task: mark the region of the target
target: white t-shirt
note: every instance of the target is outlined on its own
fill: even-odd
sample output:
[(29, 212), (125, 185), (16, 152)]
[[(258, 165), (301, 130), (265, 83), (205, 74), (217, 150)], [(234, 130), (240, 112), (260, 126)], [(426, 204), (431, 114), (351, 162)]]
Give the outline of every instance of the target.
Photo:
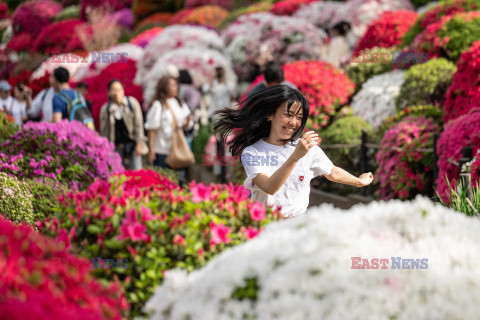
[(10, 113), (14, 119), (18, 126), (22, 126), (23, 122), (22, 117), (26, 115), (26, 102), (19, 102), (16, 98), (12, 98), (12, 100), (7, 99), (7, 103), (5, 104), (5, 108), (3, 108), (3, 103), (0, 103), (0, 108), (2, 111)]
[(53, 98), (55, 94), (55, 91), (53, 87), (43, 90), (36, 95), (32, 102), (32, 108), (27, 111), (30, 116), (35, 117), (42, 113), (42, 122), (51, 122), (53, 117)]
[(297, 141), (293, 146), (290, 142), (283, 146), (279, 146), (268, 143), (261, 139), (252, 145), (244, 149), (241, 156), (241, 160), (247, 174), (247, 178), (244, 183), (245, 187), (251, 190), (252, 194), (251, 196), (252, 200), (259, 201), (265, 205), (276, 207), (281, 206), (281, 213), (286, 217), (291, 217), (306, 212), (309, 203), (310, 187), (310, 182), (314, 177), (331, 174), (333, 164), (318, 145), (311, 148), (305, 156), (299, 160), (284, 184), (274, 195), (270, 195), (261, 190), (257, 185), (254, 185), (252, 180), (260, 173), (266, 174), (270, 177), (274, 173), (282, 166), (295, 150)]
[[(146, 121), (144, 126), (146, 130), (155, 130), (154, 139), (154, 151), (158, 154), (167, 155), (170, 153), (172, 141), (174, 123), (173, 122), (172, 113), (167, 108), (163, 108), (162, 104), (158, 100), (153, 103), (146, 116)], [(176, 118), (179, 127), (182, 127), (186, 122), (187, 117), (190, 115), (190, 109), (183, 101), (181, 106), (175, 98), (169, 98), (167, 101)], [(193, 125), (193, 120), (191, 120), (188, 126), (190, 129)]]
[(9, 110), (12, 108), (14, 99), (13, 97), (9, 95), (5, 100), (0, 98), (0, 111), (5, 112), (7, 111), (5, 110)]

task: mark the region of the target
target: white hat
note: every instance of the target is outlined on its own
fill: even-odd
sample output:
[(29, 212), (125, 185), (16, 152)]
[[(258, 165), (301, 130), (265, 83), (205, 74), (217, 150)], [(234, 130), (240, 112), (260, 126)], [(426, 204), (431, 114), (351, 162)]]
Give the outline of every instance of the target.
[(0, 83), (0, 91), (10, 91), (11, 89), (11, 85), (5, 80), (1, 80)]

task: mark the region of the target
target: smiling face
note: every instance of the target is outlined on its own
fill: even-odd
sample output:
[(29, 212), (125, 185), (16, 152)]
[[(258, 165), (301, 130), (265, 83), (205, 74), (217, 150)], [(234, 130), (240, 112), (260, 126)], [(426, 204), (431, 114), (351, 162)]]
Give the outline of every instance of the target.
[(271, 128), (270, 135), (268, 140), (275, 144), (283, 144), (280, 140), (290, 139), (296, 130), (302, 125), (303, 113), (303, 109), (300, 102), (298, 101), (291, 105), (290, 110), (287, 110), (287, 104), (286, 102), (279, 107), (274, 115), (267, 118), (271, 121)]

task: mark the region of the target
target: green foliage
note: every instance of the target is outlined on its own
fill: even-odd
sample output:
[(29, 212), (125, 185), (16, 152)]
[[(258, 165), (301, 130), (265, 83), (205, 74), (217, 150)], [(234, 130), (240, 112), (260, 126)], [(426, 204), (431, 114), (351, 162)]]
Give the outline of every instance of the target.
[(389, 128), (398, 123), (408, 116), (413, 116), (417, 117), (424, 116), (427, 118), (433, 119), (436, 124), (441, 128), (443, 127), (443, 123), (442, 116), (443, 118), (443, 113), (442, 109), (437, 106), (431, 105), (420, 105), (416, 106), (406, 107), (405, 109), (401, 110), (395, 115), (384, 120), (382, 124), (377, 131), (378, 136), (382, 137)]
[(64, 9), (55, 16), (55, 21), (65, 20), (67, 19), (80, 18), (80, 10), (81, 10), (79, 5), (73, 5), (71, 6), (65, 7)]
[(19, 130), (18, 126), (12, 117), (3, 112), (0, 111), (0, 144), (7, 139), (13, 135)]
[(35, 222), (32, 203), (32, 195), (28, 190), (25, 184), (24, 184), (16, 178), (8, 175), (6, 173), (0, 172), (0, 213), (6, 218), (16, 223), (23, 222), (34, 224)]
[(444, 27), (439, 30), (438, 35), (440, 39), (448, 38), (449, 40), (446, 46), (446, 50), (448, 53), (449, 59), (453, 61), (457, 61), (463, 51), (467, 49), (476, 41), (480, 38), (480, 18), (476, 18), (470, 21), (465, 21), (465, 19), (461, 17), (454, 17)]
[(232, 299), (242, 300), (247, 299), (255, 301), (257, 298), (258, 292), (260, 288), (257, 282), (258, 281), (256, 277), (253, 278), (245, 279), (245, 285), (242, 287), (237, 287), (233, 293), (232, 294)]
[[(322, 139), (322, 145), (341, 144), (361, 144), (362, 129), (366, 131), (368, 136), (373, 136), (373, 128), (367, 121), (360, 117), (354, 116), (346, 116), (336, 120), (322, 132), (320, 135)], [(360, 150), (360, 146), (351, 147), (328, 149), (328, 155), (334, 164), (346, 168), (356, 167), (359, 161)]]
[(42, 221), (49, 217), (60, 210), (61, 206), (58, 200), (58, 195), (63, 195), (67, 192), (68, 188), (65, 186), (51, 179), (46, 178), (42, 180), (25, 180), (24, 183), (27, 189), (33, 195), (32, 202), (34, 210), (34, 220)]
[(447, 205), (460, 212), (464, 213), (469, 216), (476, 216), (480, 217), (480, 183), (470, 189), (470, 197), (468, 197), (467, 190), (464, 185), (460, 183), (457, 189), (453, 189), (449, 181), (447, 179), (447, 183), (449, 190), (449, 204), (445, 203), (440, 195), (438, 196), (443, 205)]
[[(192, 183), (188, 190), (182, 189), (152, 172), (145, 171), (129, 173), (134, 177), (140, 178), (127, 181), (125, 176), (112, 176), (109, 182), (97, 181), (89, 187), (87, 191), (70, 195), (62, 200), (64, 209), (45, 223), (42, 232), (58, 237), (59, 232), (67, 235), (74, 253), (89, 259), (100, 257), (104, 259), (128, 259), (126, 268), (97, 268), (92, 273), (101, 280), (110, 280), (118, 278), (131, 305), (131, 312), (128, 316), (133, 318), (141, 315), (142, 307), (158, 285), (162, 283), (165, 270), (180, 268), (192, 271), (201, 267), (218, 254), (226, 249), (244, 242), (262, 229), (267, 223), (278, 218), (280, 213), (264, 208), (260, 203), (253, 203), (249, 198), (249, 191), (242, 186), (211, 185), (207, 186)], [(152, 187), (147, 187), (143, 184), (145, 179), (157, 180), (161, 183), (152, 182)]]
[(411, 0), (412, 4), (417, 8), (421, 7), (431, 2), (436, 2), (436, 0)]
[(396, 99), (396, 104), (397, 108), (402, 109), (408, 106), (421, 105), (437, 105), (442, 106), (444, 101), (444, 96), (451, 84), (453, 76), (457, 69), (455, 64), (443, 58), (429, 60), (427, 63), (412, 66), (407, 72), (399, 94)]
[(202, 154), (204, 154), (205, 145), (206, 146), (211, 135), (210, 134), (209, 126), (205, 126), (201, 125), (198, 131), (194, 137), (192, 143), (192, 149), (197, 163), (202, 163)]
[(374, 47), (376, 48), (367, 49), (361, 52), (357, 58), (354, 58), (346, 68), (346, 72), (348, 76), (356, 85), (356, 92), (360, 91), (362, 84), (366, 82), (370, 78), (376, 75), (388, 72), (393, 70), (392, 61), (392, 53), (395, 48), (384, 48)]
[(273, 5), (272, 1), (267, 0), (249, 6), (247, 7), (242, 7), (232, 11), (228, 15), (222, 22), (219, 27), (220, 31), (221, 30), (225, 29), (228, 25), (235, 21), (236, 19), (242, 15), (255, 12), (268, 12), (273, 6)]

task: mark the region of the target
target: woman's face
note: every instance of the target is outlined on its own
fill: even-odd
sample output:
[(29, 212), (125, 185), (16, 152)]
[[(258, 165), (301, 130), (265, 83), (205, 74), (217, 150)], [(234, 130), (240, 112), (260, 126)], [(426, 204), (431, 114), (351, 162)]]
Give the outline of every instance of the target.
[(114, 82), (111, 86), (108, 93), (112, 101), (116, 103), (121, 103), (123, 100), (125, 95), (123, 86), (122, 84), (118, 82)]
[(169, 99), (170, 98), (178, 96), (178, 84), (176, 80), (172, 78), (170, 78), (166, 89), (166, 93)]
[(14, 97), (18, 100), (22, 100), (24, 99), (23, 94), (23, 90), (22, 92), (18, 86), (15, 86), (14, 89)]
[(295, 131), (301, 126), (303, 117), (303, 110), (300, 102), (296, 101), (290, 108), (289, 113), (287, 110), (287, 102), (277, 109), (276, 113), (272, 116), (270, 116), (271, 122), (271, 129), (270, 136), (273, 141), (278, 141), (282, 139), (290, 139)]

